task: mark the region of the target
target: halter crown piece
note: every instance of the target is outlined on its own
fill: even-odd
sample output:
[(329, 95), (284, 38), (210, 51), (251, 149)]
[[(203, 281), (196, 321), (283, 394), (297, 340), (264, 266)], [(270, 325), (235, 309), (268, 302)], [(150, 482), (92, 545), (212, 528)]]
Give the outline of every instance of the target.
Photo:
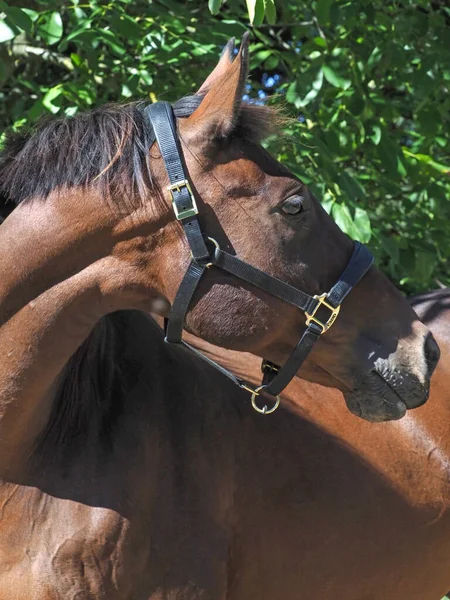
[[(168, 318), (165, 323), (166, 336), (165, 341), (182, 345), (205, 361), (252, 395), (252, 405), (259, 413), (268, 414), (276, 410), (280, 402), (279, 395), (294, 377), (315, 343), (331, 326), (338, 316), (341, 304), (353, 288), (367, 272), (373, 262), (373, 257), (367, 247), (355, 241), (353, 253), (343, 273), (329, 292), (318, 296), (311, 296), (222, 250), (214, 239), (204, 237), (198, 218), (198, 208), (183, 164), (182, 153), (178, 140), (176, 121), (172, 107), (168, 102), (157, 102), (146, 107), (144, 111), (150, 121), (164, 161), (170, 183), (168, 187), (172, 195), (172, 205), (176, 217), (181, 223), (192, 253), (192, 259), (179, 287)], [(182, 334), (186, 315), (196, 289), (205, 271), (211, 267), (219, 268), (302, 310), (306, 316), (306, 328), (297, 345), (284, 365), (280, 367), (266, 360), (262, 362), (263, 380), (261, 386), (254, 388), (182, 340)], [(273, 405), (270, 409), (267, 405), (259, 407), (255, 399), (261, 395), (272, 397)], [(324, 306), (330, 313), (325, 322), (319, 319), (318, 310)], [(178, 116), (186, 116), (182, 100), (174, 106)], [(187, 104), (200, 104), (201, 96), (194, 100)]]

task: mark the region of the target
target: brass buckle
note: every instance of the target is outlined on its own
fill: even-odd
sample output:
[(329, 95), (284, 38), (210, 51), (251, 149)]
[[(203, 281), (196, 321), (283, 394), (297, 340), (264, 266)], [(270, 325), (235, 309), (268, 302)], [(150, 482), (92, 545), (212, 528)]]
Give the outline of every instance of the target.
[[(306, 324), (308, 325), (313, 322), (322, 328), (321, 334), (325, 333), (334, 323), (339, 313), (340, 309), (340, 305), (335, 307), (326, 301), (327, 294), (325, 293), (321, 295), (315, 295), (314, 299), (318, 300), (318, 302), (311, 314), (306, 311)], [(321, 306), (324, 306), (331, 311), (331, 314), (327, 321), (324, 323), (315, 316), (317, 312)]]
[[(184, 179), (167, 186), (167, 189), (171, 192), (172, 196), (172, 204), (175, 215), (177, 220), (183, 220), (190, 217), (194, 216), (198, 214), (198, 210), (194, 196), (188, 180)], [(174, 191), (180, 192), (183, 187), (186, 187), (188, 191), (192, 206), (183, 210), (179, 210), (175, 202), (173, 195)]]
[(280, 369), (280, 367), (274, 363), (265, 359), (264, 358), (261, 365), (261, 369), (264, 374), (265, 371), (278, 372)]

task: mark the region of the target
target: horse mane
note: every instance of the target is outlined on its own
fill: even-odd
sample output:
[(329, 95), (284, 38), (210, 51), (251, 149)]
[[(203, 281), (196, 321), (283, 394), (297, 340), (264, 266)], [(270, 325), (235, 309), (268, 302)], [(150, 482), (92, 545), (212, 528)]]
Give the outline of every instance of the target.
[(151, 128), (142, 111), (143, 102), (123, 105), (109, 104), (93, 110), (80, 113), (72, 117), (42, 119), (33, 129), (8, 132), (0, 156), (0, 192), (16, 204), (33, 197), (45, 198), (57, 187), (87, 187), (95, 185), (100, 188), (103, 196), (110, 197), (117, 195), (132, 197), (136, 195), (144, 198), (152, 187), (149, 165), (149, 148), (151, 144)]
[[(66, 451), (70, 451), (74, 444), (83, 444), (89, 431), (96, 431), (100, 442), (99, 447), (109, 448), (114, 430), (123, 409), (122, 399), (126, 373), (122, 358), (125, 353), (122, 332), (123, 321), (126, 316), (123, 312), (117, 312), (102, 318), (96, 325), (93, 330), (71, 357), (60, 374), (56, 382), (55, 398), (47, 425), (36, 444), (36, 456), (45, 457), (45, 462), (64, 459)], [(58, 456), (53, 455), (55, 447), (59, 448)]]
[[(151, 177), (149, 150), (154, 140), (153, 130), (143, 111), (145, 103), (135, 102), (123, 105), (109, 104), (69, 117), (43, 119), (32, 129), (7, 132), (0, 156), (0, 222), (21, 202), (34, 198), (46, 198), (55, 188), (86, 187), (97, 186), (105, 199), (114, 198), (114, 202), (132, 200), (137, 196), (142, 200), (157, 189)], [(128, 316), (124, 312), (105, 316), (68, 361), (56, 384), (55, 399), (46, 429), (38, 442), (36, 456), (42, 456), (43, 451), (50, 460), (56, 444), (63, 453), (82, 441), (95, 420), (95, 429), (101, 438), (102, 444), (106, 444), (121, 412), (126, 370), (124, 366), (123, 328)], [(233, 135), (258, 143), (282, 123), (278, 111), (263, 105), (243, 103)], [(174, 105), (181, 103), (186, 117), (201, 104), (202, 96), (188, 96)]]
[[(149, 150), (155, 139), (151, 125), (143, 110), (147, 104), (141, 101), (125, 104), (109, 104), (68, 117), (45, 117), (33, 128), (7, 132), (0, 155), (0, 196), (17, 205), (28, 198), (46, 198), (55, 188), (85, 187), (98, 186), (104, 198), (124, 201), (138, 197), (143, 200), (156, 188), (151, 178)], [(283, 119), (275, 109), (262, 105), (243, 103), (234, 134), (242, 138), (259, 142), (278, 127)], [(191, 114), (200, 104), (203, 97), (197, 95), (184, 98), (176, 103), (184, 106), (184, 116)]]

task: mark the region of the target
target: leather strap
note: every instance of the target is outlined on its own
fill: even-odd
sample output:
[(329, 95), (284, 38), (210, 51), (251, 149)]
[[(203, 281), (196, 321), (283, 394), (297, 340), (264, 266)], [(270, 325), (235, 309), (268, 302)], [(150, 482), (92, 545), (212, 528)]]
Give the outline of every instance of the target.
[(214, 254), (213, 261), (214, 265), (241, 279), (290, 304), (297, 307), (305, 312), (309, 312), (313, 310), (318, 302), (311, 296), (276, 278), (266, 273), (230, 254), (220, 249), (216, 248)]
[(182, 342), (182, 334), (187, 311), (192, 300), (193, 296), (202, 276), (207, 267), (198, 264), (192, 260), (182, 280), (171, 308), (170, 316), (166, 325), (166, 336), (165, 341), (172, 343), (178, 343)]
[[(319, 338), (322, 332), (320, 327), (311, 322), (294, 350), (282, 368), (264, 359), (262, 363), (263, 383), (266, 392), (276, 397), (289, 383), (296, 374), (312, 349), (313, 345)], [(353, 288), (367, 272), (373, 263), (373, 256), (365, 246), (358, 242), (354, 242), (354, 249), (350, 261), (338, 281), (331, 289), (327, 296), (327, 301), (336, 308), (340, 306)]]
[(303, 363), (306, 359), (313, 347), (320, 337), (322, 332), (320, 328), (312, 322), (306, 329), (295, 348), (284, 365), (277, 371), (274, 370), (275, 365), (272, 365), (272, 370), (263, 369), (264, 376), (263, 379), (264, 391), (269, 394), (275, 396), (280, 394), (290, 382), (297, 373)]
[[(181, 156), (182, 156), (179, 146), (175, 119), (171, 105), (167, 102), (159, 102), (147, 106), (144, 110), (152, 125), (160, 150), (170, 182), (174, 209), (183, 227), (190, 246), (193, 257), (199, 262), (208, 259), (209, 253), (205, 243), (197, 216), (197, 209), (194, 197), (190, 189)], [(180, 218), (184, 214), (188, 214), (185, 218)]]
[(342, 303), (353, 288), (365, 274), (373, 264), (374, 258), (366, 246), (355, 240), (353, 253), (347, 266), (337, 282), (327, 294), (327, 300), (332, 306), (336, 307)]

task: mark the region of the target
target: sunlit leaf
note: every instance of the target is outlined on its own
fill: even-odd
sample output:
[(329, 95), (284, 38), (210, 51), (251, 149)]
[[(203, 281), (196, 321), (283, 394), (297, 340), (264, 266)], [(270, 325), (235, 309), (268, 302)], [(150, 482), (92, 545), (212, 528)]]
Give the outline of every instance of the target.
[(246, 0), (250, 23), (256, 27), (258, 27), (262, 22), (264, 18), (264, 0)]
[(317, 97), (322, 87), (323, 83), (323, 71), (319, 70), (312, 84), (311, 89), (303, 99), (296, 102), (296, 104), (299, 108), (307, 106), (311, 102)]
[(0, 19), (0, 43), (6, 42), (13, 39), (17, 34), (5, 21), (4, 19)]
[(214, 15), (218, 14), (219, 12), (222, 1), (223, 0), (208, 0), (208, 5), (210, 12)]
[(344, 89), (348, 89), (351, 84), (351, 80), (345, 78), (336, 73), (334, 69), (327, 65), (323, 65), (322, 70), (324, 76), (327, 81), (332, 85), (336, 87)]
[(61, 95), (63, 91), (62, 87), (59, 85), (47, 91), (42, 101), (43, 106), (53, 114), (58, 113), (61, 108), (52, 102)]
[(331, 213), (336, 223), (344, 233), (348, 235), (353, 238), (355, 237), (355, 230), (353, 222), (349, 208), (346, 205), (335, 202), (332, 207)]
[(276, 10), (275, 1), (273, 0), (264, 0), (265, 15), (266, 19), (269, 24), (275, 24), (276, 20)]
[(355, 215), (353, 220), (354, 228), (357, 234), (357, 240), (363, 243), (367, 243), (370, 241), (372, 234), (370, 219), (366, 210), (362, 208), (358, 207), (355, 210)]
[(39, 26), (38, 30), (40, 35), (47, 44), (52, 45), (56, 43), (61, 39), (63, 32), (63, 25), (61, 16), (59, 12), (54, 11), (50, 13), (45, 13), (39, 20)]

